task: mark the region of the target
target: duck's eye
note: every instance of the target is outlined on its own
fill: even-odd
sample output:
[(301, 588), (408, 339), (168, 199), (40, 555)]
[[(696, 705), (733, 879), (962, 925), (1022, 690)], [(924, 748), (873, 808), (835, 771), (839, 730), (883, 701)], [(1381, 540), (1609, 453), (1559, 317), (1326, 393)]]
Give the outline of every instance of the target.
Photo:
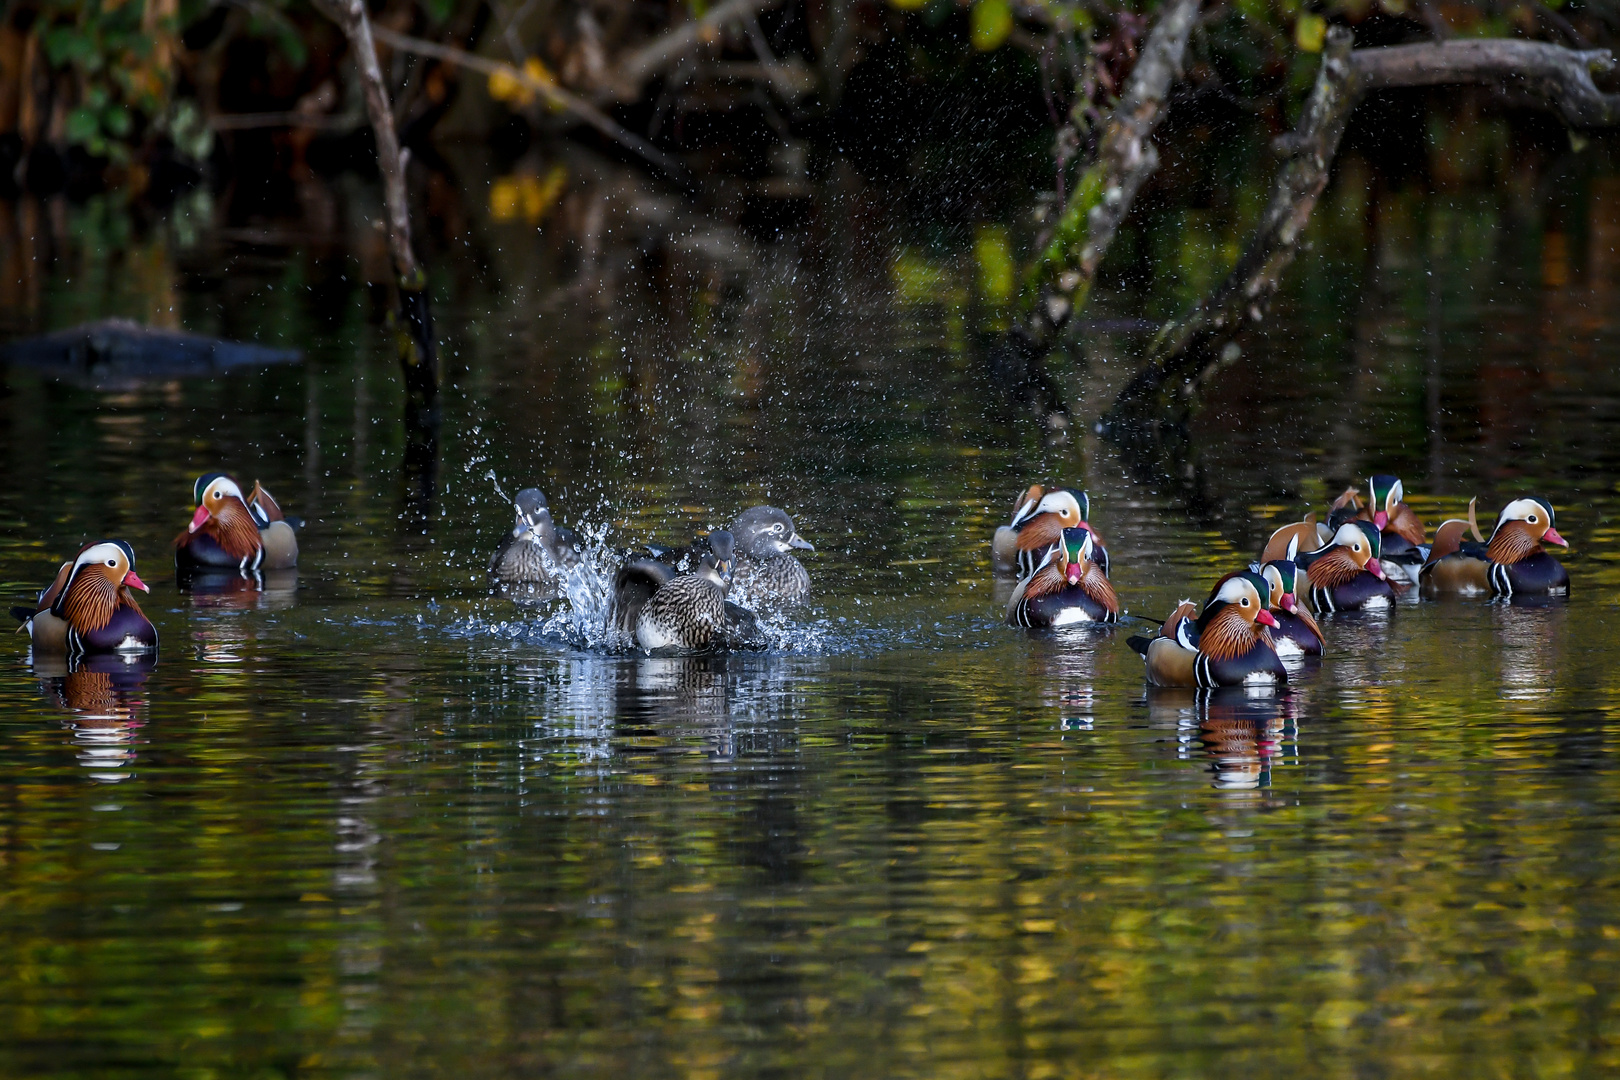
[(1538, 523), (1538, 517), (1532, 513), (1527, 519), (1528, 523), (1533, 524)]
[(116, 559), (108, 559), (105, 564), (107, 566), (111, 568), (116, 568), (117, 564)]
[(223, 498), (224, 494), (222, 490), (216, 490), (212, 493), (212, 497), (217, 500)]
[(1250, 607), (1250, 601), (1245, 597), (1240, 599), (1241, 606), (1246, 607)]

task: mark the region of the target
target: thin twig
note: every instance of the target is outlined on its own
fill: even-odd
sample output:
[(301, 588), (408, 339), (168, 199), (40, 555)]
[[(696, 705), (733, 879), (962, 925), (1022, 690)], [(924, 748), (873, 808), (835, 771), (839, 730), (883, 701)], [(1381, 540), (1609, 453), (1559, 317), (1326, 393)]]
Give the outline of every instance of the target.
[(552, 82), (535, 77), (520, 67), (483, 57), (458, 48), (413, 37), (379, 26), (374, 28), (374, 37), (397, 49), (434, 58), (453, 65), (489, 75), (503, 74), (543, 99), (556, 111), (570, 115), (674, 178), (683, 181), (689, 179), (685, 167), (642, 138), (624, 128), (594, 106)]

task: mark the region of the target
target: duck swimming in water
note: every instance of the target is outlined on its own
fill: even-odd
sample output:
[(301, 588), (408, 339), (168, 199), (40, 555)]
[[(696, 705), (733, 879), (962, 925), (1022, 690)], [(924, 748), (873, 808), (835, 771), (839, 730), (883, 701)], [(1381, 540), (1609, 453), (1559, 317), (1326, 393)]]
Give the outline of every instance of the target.
[(1419, 517), (1404, 502), (1404, 488), (1401, 480), (1392, 475), (1378, 474), (1368, 480), (1371, 496), (1368, 504), (1357, 512), (1355, 520), (1371, 521), (1380, 531), (1379, 564), (1390, 578), (1409, 584), (1417, 584), (1420, 569), (1429, 551), (1425, 526)]
[(1538, 595), (1568, 595), (1569, 583), (1568, 571), (1543, 547), (1548, 543), (1565, 547), (1569, 545), (1554, 527), (1555, 514), (1550, 502), (1537, 496), (1512, 500), (1500, 513), (1489, 541), (1467, 540), (1460, 523), (1444, 523), (1420, 575), (1425, 592), (1476, 594), (1488, 592), (1495, 596)]
[(135, 572), (133, 549), (123, 540), (106, 540), (84, 546), (72, 561), (63, 563), (51, 585), (41, 593), (34, 608), (12, 608), (12, 613), (22, 621), (37, 655), (76, 657), (107, 654), (136, 655), (155, 651), (158, 643), (156, 629), (135, 601), (129, 590), (150, 591)]
[(1049, 549), (1035, 573), (1024, 579), (1015, 590), (1006, 608), (1006, 621), (1012, 625), (1033, 628), (1055, 627), (1084, 623), (1113, 623), (1118, 621), (1120, 609), (1117, 597), (1109, 581), (1092, 558), (1095, 545), (1093, 534), (1085, 528), (1077, 526), (1063, 531), (1061, 541)]
[(297, 566), (298, 548), (295, 530), (265, 489), (256, 482), (251, 494), (245, 497), (236, 481), (224, 473), (210, 473), (199, 477), (194, 486), (195, 513), (189, 526), (174, 539), (176, 567), (182, 572), (194, 569), (229, 569), (241, 572), (287, 569)]
[(1393, 602), (1395, 592), (1386, 579), (1379, 560), (1380, 531), (1371, 521), (1351, 520), (1340, 526), (1331, 544), (1315, 552), (1298, 554), (1295, 561), (1306, 569), (1309, 595), (1312, 604), (1317, 610), (1330, 612), (1387, 607)]
[(998, 528), (992, 539), (992, 568), (995, 573), (1026, 577), (1033, 574), (1050, 546), (1058, 542), (1064, 529), (1079, 527), (1093, 532), (1094, 544), (1091, 559), (1106, 577), (1111, 571), (1108, 553), (1101, 536), (1089, 522), (1089, 498), (1085, 492), (1058, 488), (1049, 490), (1034, 484), (1020, 499), (1009, 524)]
[(725, 599), (730, 586), (735, 546), (731, 533), (720, 529), (706, 538), (709, 550), (690, 571), (679, 573), (669, 564), (653, 558), (637, 557), (628, 560), (616, 575), (609, 614), (610, 622), (644, 649), (677, 649), (692, 651), (713, 647), (736, 649), (763, 648), (768, 644), (753, 612)]
[(1288, 675), (1266, 629), (1277, 624), (1267, 609), (1269, 587), (1261, 575), (1242, 571), (1225, 580), (1200, 616), (1191, 600), (1182, 601), (1161, 626), (1158, 636), (1132, 636), (1127, 643), (1144, 659), (1148, 683), (1156, 686), (1209, 688), (1223, 686), (1286, 684)]
[(812, 585), (807, 570), (795, 555), (796, 551), (815, 552), (814, 546), (797, 533), (793, 520), (784, 510), (762, 505), (743, 510), (727, 529), (735, 540), (736, 552), (732, 587), (757, 602), (797, 603), (808, 597)]
[(498, 545), (489, 564), (489, 578), (515, 599), (542, 602), (561, 596), (567, 571), (580, 563), (581, 551), (578, 539), (572, 531), (554, 525), (545, 495), (537, 487), (520, 490), (514, 500), (515, 524)]

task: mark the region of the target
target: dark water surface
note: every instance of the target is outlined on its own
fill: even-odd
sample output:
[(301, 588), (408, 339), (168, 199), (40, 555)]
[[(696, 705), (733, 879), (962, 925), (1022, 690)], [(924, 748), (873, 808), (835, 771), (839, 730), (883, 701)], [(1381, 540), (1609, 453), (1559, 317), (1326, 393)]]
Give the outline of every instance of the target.
[[(136, 545), (163, 651), (151, 672), (36, 672), (19, 637), (0, 667), (0, 1074), (64, 1076), (1062, 1077), (1600, 1075), (1620, 1068), (1620, 618), (1620, 256), (1620, 182), (1589, 175), (1573, 195), (1383, 194), (1370, 214), (1353, 186), (1335, 190), (1267, 341), (1219, 377), (1186, 442), (1124, 451), (1089, 430), (1124, 373), (1113, 323), (1091, 335), (1096, 362), (1060, 373), (1075, 421), (1056, 434), (987, 378), (979, 350), (1006, 232), (966, 225), (919, 237), (880, 193), (836, 178), (779, 237), (718, 226), (574, 163), (561, 201), (529, 219), (501, 197), (437, 207), (436, 285), (451, 385), (436, 475), (407, 463), (394, 371), (363, 280), (380, 255), (362, 188), (313, 188), (297, 221), (231, 221), (198, 198), (132, 234), (103, 208), (15, 207), (5, 219), (0, 321), (13, 334), (119, 313), (307, 350), (307, 364), (205, 380), (98, 386), (9, 369), (0, 392), (0, 582), (18, 603), (86, 538), (121, 535)], [(1396, 471), (1430, 526), (1480, 494), (1486, 517), (1515, 493), (1546, 493), (1571, 544), (1572, 598), (1546, 607), (1409, 602), (1385, 617), (1331, 619), (1328, 660), (1281, 696), (1150, 694), (1122, 633), (1027, 636), (999, 624), (985, 542), (1019, 487), (1049, 477), (1087, 487), (1128, 609), (1156, 617), (1254, 554), (1269, 530), (1373, 471)], [(788, 507), (814, 543), (815, 602), (775, 628), (766, 655), (658, 659), (582, 647), (579, 629), (488, 596), (481, 568), (509, 518), (489, 471), (509, 489), (539, 483), (563, 522), (598, 527), (612, 543), (682, 538), (760, 500)], [(209, 597), (177, 592), (166, 559), (197, 473), (218, 467), (261, 479), (306, 526), (297, 588)], [(1136, 293), (1103, 302), (1108, 318), (1158, 313)], [(1230, 242), (1187, 221), (1189, 248)]]

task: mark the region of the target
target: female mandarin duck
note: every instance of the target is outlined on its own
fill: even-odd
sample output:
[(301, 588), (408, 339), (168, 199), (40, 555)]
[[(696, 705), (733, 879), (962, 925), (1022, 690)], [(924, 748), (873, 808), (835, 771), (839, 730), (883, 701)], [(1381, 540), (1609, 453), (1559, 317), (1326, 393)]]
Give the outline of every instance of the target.
[(1273, 685), (1287, 683), (1287, 673), (1265, 628), (1277, 625), (1267, 608), (1269, 588), (1262, 576), (1246, 571), (1228, 578), (1195, 622), (1196, 609), (1191, 601), (1182, 601), (1154, 637), (1131, 637), (1128, 644), (1145, 659), (1147, 680), (1154, 686), (1206, 688), (1245, 685)]
[(40, 595), (35, 608), (12, 608), (29, 634), (35, 654), (74, 657), (104, 654), (139, 654), (157, 650), (157, 631), (130, 594), (130, 590), (150, 591), (135, 572), (133, 550), (127, 542), (115, 540), (93, 543), (82, 548), (73, 561), (62, 564), (52, 584)]
[(1309, 598), (1316, 609), (1330, 612), (1385, 607), (1393, 601), (1394, 591), (1386, 579), (1379, 560), (1380, 532), (1371, 521), (1350, 520), (1339, 527), (1331, 545), (1310, 554), (1301, 553), (1295, 561), (1306, 567)]
[(728, 530), (735, 540), (734, 586), (753, 599), (792, 603), (803, 601), (810, 593), (810, 577), (793, 551), (815, 551), (814, 546), (797, 533), (792, 518), (782, 509), (761, 505), (746, 510), (733, 521)]
[(631, 558), (616, 575), (609, 620), (643, 648), (648, 650), (672, 648), (691, 651), (716, 646), (726, 648), (765, 648), (768, 644), (753, 613), (725, 599), (730, 586), (735, 548), (734, 539), (728, 531), (718, 530), (707, 537), (708, 550), (693, 570), (678, 575), (672, 566), (653, 558)]
[(187, 529), (174, 539), (177, 569), (214, 568), (248, 571), (288, 569), (297, 566), (298, 548), (295, 532), (271, 497), (256, 481), (251, 495), (244, 497), (238, 484), (225, 473), (210, 473), (199, 477), (194, 486), (195, 513)]
[(1402, 482), (1394, 476), (1381, 474), (1369, 478), (1370, 502), (1356, 513), (1356, 519), (1371, 521), (1381, 533), (1379, 560), (1386, 573), (1416, 585), (1420, 569), (1428, 552), (1426, 530), (1421, 520), (1403, 501), (1404, 491)]
[(490, 561), (489, 574), (494, 583), (525, 600), (545, 601), (555, 599), (560, 595), (566, 571), (580, 562), (580, 547), (577, 537), (569, 530), (554, 525), (546, 498), (539, 489), (530, 487), (519, 491), (514, 500), (516, 519), (514, 527), (502, 539)]
[(1061, 541), (1050, 548), (1036, 572), (1019, 583), (1007, 605), (1006, 620), (1010, 625), (1034, 628), (1056, 627), (1081, 623), (1115, 623), (1119, 617), (1119, 601), (1109, 581), (1092, 557), (1096, 540), (1089, 530), (1077, 526), (1063, 531)]
[(1046, 490), (1035, 484), (1021, 497), (1009, 524), (998, 529), (992, 541), (992, 567), (996, 573), (1014, 573), (1026, 577), (1034, 573), (1050, 547), (1060, 541), (1064, 529), (1079, 527), (1094, 533), (1093, 560), (1105, 576), (1110, 572), (1109, 558), (1102, 538), (1089, 523), (1089, 498), (1085, 492), (1062, 489)]
[(1436, 535), (1436, 542), (1421, 573), (1425, 590), (1439, 592), (1480, 593), (1488, 591), (1497, 596), (1534, 595), (1567, 595), (1570, 586), (1567, 570), (1544, 549), (1545, 542), (1568, 548), (1567, 542), (1555, 529), (1553, 508), (1547, 500), (1530, 496), (1510, 502), (1501, 512), (1488, 543), (1465, 540), (1461, 522), (1447, 522)]

